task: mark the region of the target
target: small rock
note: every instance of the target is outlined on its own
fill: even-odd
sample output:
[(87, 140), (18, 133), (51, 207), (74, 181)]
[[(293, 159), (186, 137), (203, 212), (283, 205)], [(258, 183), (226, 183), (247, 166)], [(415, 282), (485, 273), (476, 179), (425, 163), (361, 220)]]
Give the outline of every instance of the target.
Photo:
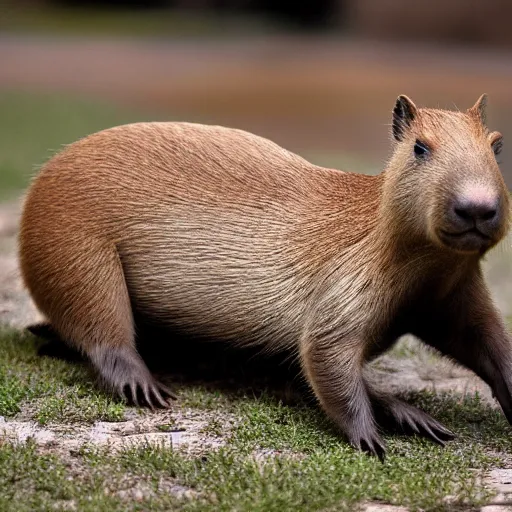
[(406, 508), (399, 506), (390, 505), (386, 504), (372, 503), (374, 504), (370, 504), (364, 505), (361, 509), (362, 512), (408, 512)]
[(144, 496), (141, 490), (139, 489), (135, 489), (133, 492), (133, 499), (138, 502), (142, 502), (144, 500)]
[(480, 512), (512, 512), (512, 506), (494, 505), (487, 505), (489, 506), (485, 506), (480, 509)]
[(489, 474), (487, 478), (488, 484), (499, 493), (505, 495), (509, 495), (507, 502), (511, 496), (512, 498), (512, 469), (493, 469)]

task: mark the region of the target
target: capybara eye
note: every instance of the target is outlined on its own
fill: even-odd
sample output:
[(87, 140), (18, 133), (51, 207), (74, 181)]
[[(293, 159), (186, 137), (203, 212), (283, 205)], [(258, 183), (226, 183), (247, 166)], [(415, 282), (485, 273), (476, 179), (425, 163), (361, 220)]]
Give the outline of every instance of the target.
[(418, 140), (416, 140), (414, 147), (414, 152), (416, 156), (420, 158), (424, 157), (429, 153), (429, 149), (427, 145)]
[(495, 155), (499, 155), (501, 153), (503, 146), (503, 139), (504, 138), (500, 137), (493, 141), (491, 145), (494, 153)]

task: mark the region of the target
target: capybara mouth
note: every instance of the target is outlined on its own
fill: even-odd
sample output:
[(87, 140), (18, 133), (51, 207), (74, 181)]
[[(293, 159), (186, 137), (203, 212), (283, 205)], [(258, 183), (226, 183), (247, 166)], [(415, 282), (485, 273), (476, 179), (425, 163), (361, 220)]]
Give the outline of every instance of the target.
[(493, 238), (483, 233), (475, 227), (470, 229), (458, 232), (454, 232), (441, 229), (438, 232), (438, 236), (443, 245), (456, 250), (466, 252), (479, 252), (490, 247), (493, 243)]

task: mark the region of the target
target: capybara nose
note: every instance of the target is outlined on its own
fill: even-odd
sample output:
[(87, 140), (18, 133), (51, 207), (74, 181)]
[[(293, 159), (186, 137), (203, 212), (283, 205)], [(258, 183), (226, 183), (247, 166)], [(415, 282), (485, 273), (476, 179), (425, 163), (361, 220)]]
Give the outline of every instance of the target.
[(483, 203), (474, 203), (460, 204), (460, 203), (454, 207), (455, 214), (459, 217), (464, 221), (475, 222), (484, 221), (490, 221), (496, 216), (497, 212), (497, 208), (496, 206)]
[(486, 234), (491, 234), (493, 230), (499, 227), (499, 200), (491, 201), (462, 201), (458, 200), (453, 206), (453, 210), (452, 219), (456, 227), (462, 230), (476, 228)]

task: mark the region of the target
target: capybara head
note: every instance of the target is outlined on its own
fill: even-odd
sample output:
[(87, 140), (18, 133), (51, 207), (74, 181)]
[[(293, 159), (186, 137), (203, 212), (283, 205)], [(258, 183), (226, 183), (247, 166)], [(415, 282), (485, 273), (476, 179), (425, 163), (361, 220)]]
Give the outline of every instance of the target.
[(465, 112), (418, 108), (407, 96), (398, 96), (393, 112), (392, 134), (395, 141), (395, 150), (385, 174), (384, 201), (386, 215), (394, 215), (399, 227), (404, 225), (404, 232), (432, 243), (444, 249), (465, 253), (483, 254), (506, 235), (510, 221), (510, 203), (509, 194), (496, 159), (502, 148), (502, 134), (488, 130), (485, 117), (486, 95), (482, 95), (473, 106)]

